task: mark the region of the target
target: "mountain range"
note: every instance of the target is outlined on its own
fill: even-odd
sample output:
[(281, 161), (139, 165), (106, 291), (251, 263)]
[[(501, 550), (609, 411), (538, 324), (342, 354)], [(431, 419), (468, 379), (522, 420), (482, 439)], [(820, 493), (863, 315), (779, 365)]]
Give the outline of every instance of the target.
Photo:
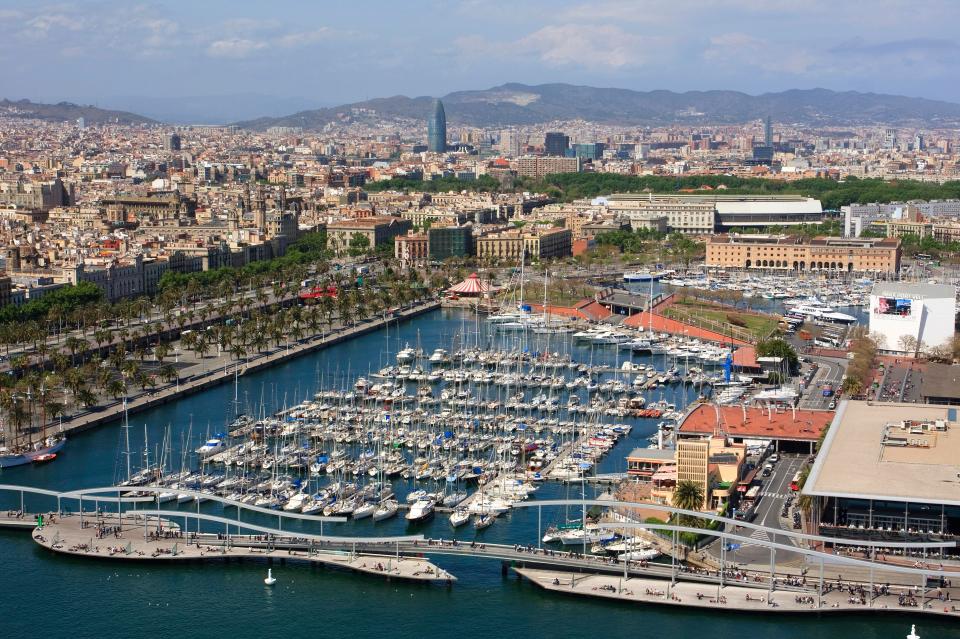
[[(644, 91), (559, 84), (529, 85), (510, 83), (484, 90), (460, 91), (442, 96), (448, 123), (474, 126), (525, 125), (561, 120), (585, 120), (599, 123), (629, 125), (661, 125), (679, 123), (737, 124), (768, 116), (779, 122), (821, 125), (889, 124), (951, 127), (960, 123), (960, 104), (912, 97), (851, 91), (840, 92), (824, 89), (794, 90), (756, 95), (724, 90), (677, 92), (664, 90)], [(307, 110), (280, 117), (264, 117), (235, 123), (241, 127), (260, 131), (276, 125), (317, 129), (331, 122), (357, 119), (388, 120), (400, 118), (425, 119), (431, 114), (432, 97), (392, 96), (326, 108)]]
[(0, 115), (11, 117), (21, 117), (27, 119), (37, 119), (54, 122), (71, 121), (83, 117), (87, 124), (117, 123), (126, 125), (135, 124), (145, 124), (158, 123), (154, 120), (137, 114), (124, 111), (105, 109), (93, 106), (83, 106), (68, 102), (61, 102), (54, 104), (46, 104), (33, 102), (27, 100), (12, 101), (4, 98), (0, 103)]
[[(597, 123), (635, 126), (681, 124), (739, 124), (769, 116), (777, 122), (824, 126), (893, 125), (952, 128), (960, 126), (960, 104), (921, 98), (851, 91), (840, 92), (824, 89), (792, 90), (756, 95), (724, 90), (677, 92), (663, 90), (641, 91), (560, 84), (529, 85), (510, 83), (488, 89), (455, 92), (442, 96), (449, 124), (487, 127), (536, 124), (557, 121), (583, 120)], [(71, 121), (83, 116), (88, 124), (111, 122), (139, 124), (186, 122), (222, 122), (251, 113), (275, 113), (307, 104), (306, 99), (291, 97), (276, 100), (268, 109), (260, 95), (246, 94), (161, 101), (148, 110), (143, 98), (118, 98), (122, 106), (142, 108), (156, 119), (131, 112), (63, 102), (55, 104), (0, 100), (0, 114), (51, 121)], [(385, 122), (401, 120), (426, 120), (432, 112), (433, 97), (392, 96), (330, 107), (302, 110), (288, 115), (259, 117), (234, 123), (240, 127), (258, 131), (277, 126), (319, 129), (332, 122)], [(235, 104), (222, 113), (224, 101)]]

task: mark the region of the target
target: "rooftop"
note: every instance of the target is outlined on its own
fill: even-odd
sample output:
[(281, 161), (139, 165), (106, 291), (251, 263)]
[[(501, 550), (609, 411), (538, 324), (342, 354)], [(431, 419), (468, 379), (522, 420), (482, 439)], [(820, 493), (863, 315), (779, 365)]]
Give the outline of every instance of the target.
[(829, 411), (807, 410), (767, 410), (757, 407), (721, 406), (710, 404), (701, 404), (689, 413), (683, 420), (678, 429), (681, 435), (701, 435), (714, 433), (718, 425), (718, 414), (721, 428), (728, 436), (741, 438), (793, 440), (800, 441), (816, 441), (834, 414)]
[(665, 449), (635, 448), (627, 456), (628, 459), (639, 459), (656, 460), (673, 462), (675, 455), (675, 451), (671, 449)]
[(888, 297), (910, 299), (937, 298), (955, 298), (958, 289), (954, 285), (903, 282), (877, 282), (872, 288), (871, 295), (883, 297)]
[(328, 224), (328, 229), (372, 228), (379, 225), (395, 223), (400, 221), (400, 218), (389, 216), (370, 216), (372, 217), (341, 220)]
[(944, 364), (929, 363), (923, 376), (921, 386), (921, 397), (926, 398), (943, 398), (960, 399), (960, 366)]
[(956, 422), (956, 410), (943, 406), (842, 401), (824, 443), (803, 490), (805, 494), (851, 498), (939, 504), (960, 505), (960, 426)]

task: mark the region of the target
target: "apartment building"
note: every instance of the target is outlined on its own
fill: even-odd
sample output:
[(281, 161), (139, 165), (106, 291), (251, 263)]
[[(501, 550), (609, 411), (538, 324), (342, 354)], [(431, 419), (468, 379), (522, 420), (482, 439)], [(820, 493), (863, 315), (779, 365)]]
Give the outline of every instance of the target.
[(357, 235), (367, 238), (369, 249), (388, 242), (398, 235), (403, 235), (412, 228), (412, 223), (408, 220), (390, 216), (373, 216), (368, 218), (343, 220), (330, 223), (327, 227), (328, 247), (338, 254), (345, 253), (349, 248), (351, 239)]
[(885, 273), (895, 273), (899, 270), (901, 255), (901, 241), (896, 238), (854, 238), (820, 237), (808, 240), (800, 236), (776, 235), (752, 235), (723, 234), (712, 236), (706, 244), (706, 265), (710, 267), (752, 269), (776, 269), (800, 271), (816, 270)]
[(556, 157), (525, 156), (517, 159), (515, 163), (517, 174), (522, 177), (532, 177), (536, 179), (541, 179), (548, 174), (567, 173), (577, 173), (581, 171), (582, 166), (580, 158)]

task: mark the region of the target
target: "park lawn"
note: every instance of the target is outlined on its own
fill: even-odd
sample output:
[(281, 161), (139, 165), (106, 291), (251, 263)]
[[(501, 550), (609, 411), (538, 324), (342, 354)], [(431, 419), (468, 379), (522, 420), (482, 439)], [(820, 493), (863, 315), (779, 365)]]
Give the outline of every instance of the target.
[[(722, 326), (732, 326), (736, 329), (749, 332), (759, 340), (767, 337), (777, 328), (778, 320), (774, 318), (743, 313), (718, 307), (712, 308), (708, 305), (704, 305), (692, 302), (677, 302), (676, 305), (682, 307), (682, 314), (694, 319), (702, 319), (709, 323), (718, 324)], [(662, 312), (666, 317), (682, 321), (681, 313), (676, 312), (671, 306)], [(743, 326), (731, 325), (727, 316), (732, 316), (742, 322)]]

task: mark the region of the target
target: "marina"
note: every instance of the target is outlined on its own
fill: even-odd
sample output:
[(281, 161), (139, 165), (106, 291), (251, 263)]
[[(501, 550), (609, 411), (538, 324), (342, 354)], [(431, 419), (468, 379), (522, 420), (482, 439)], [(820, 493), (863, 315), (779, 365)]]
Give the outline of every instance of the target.
[[(130, 464), (130, 496), (155, 485), (153, 507), (172, 522), (180, 512), (235, 520), (240, 510), (220, 503), (237, 493), (263, 512), (242, 515), (249, 524), (274, 529), (278, 520), (267, 513), (298, 514), (306, 519), (282, 522), (285, 535), (318, 534), (317, 524), (327, 535), (422, 536), (424, 541), (401, 546), (401, 555), (443, 556), (442, 568), (457, 579), (452, 592), (463, 592), (464, 602), (450, 608), (470, 617), (476, 604), (510, 610), (511, 627), (523, 628), (516, 606), (541, 600), (533, 583), (519, 593), (486, 564), (471, 558), (481, 544), (489, 557), (509, 563), (537, 555), (518, 551), (517, 542), (544, 547), (541, 556), (607, 574), (640, 571), (641, 554), (627, 562), (593, 552), (594, 540), (582, 534), (579, 545), (542, 541), (549, 526), (573, 526), (582, 515), (580, 507), (535, 506), (558, 499), (596, 496), (603, 479), (624, 473), (624, 452), (638, 445), (655, 446), (659, 427), (723, 381), (722, 366), (692, 359), (695, 344), (675, 342), (671, 348), (687, 347), (683, 353), (656, 353), (583, 340), (567, 334), (500, 331), (467, 313), (438, 310), (412, 323), (336, 345), (313, 356), (245, 376), (178, 403), (161, 406), (105, 428), (80, 433), (54, 464), (10, 470), (3, 479), (12, 484), (19, 476), (64, 490), (78, 487), (69, 478), (73, 468), (90, 468), (89, 486), (105, 486), (127, 481)], [(315, 524), (326, 508), (304, 515), (304, 504), (325, 491), (338, 503), (350, 483), (365, 498), (351, 512), (329, 513), (349, 520), (343, 523)], [(202, 580), (234, 580), (253, 571), (261, 589), (266, 571), (256, 564), (269, 558), (251, 550), (244, 563), (203, 573)], [(349, 592), (377, 587), (378, 580), (353, 583), (343, 569), (327, 572), (316, 586), (336, 602), (330, 587)], [(273, 564), (274, 589), (310, 578), (310, 560)], [(423, 495), (434, 497), (433, 516), (412, 522), (404, 517)], [(199, 576), (193, 561), (162, 569), (194, 580)], [(661, 414), (645, 416), (620, 400), (642, 399), (644, 410), (658, 405)], [(669, 578), (670, 558), (650, 560), (651, 570)], [(209, 534), (200, 545), (217, 545), (217, 523), (199, 525)], [(82, 574), (104, 570), (86, 562), (70, 569)], [(118, 451), (108, 460), (94, 452), (97, 445)], [(377, 507), (360, 518), (350, 516), (369, 502)], [(408, 345), (415, 352), (405, 364), (396, 358)], [(587, 559), (563, 558), (558, 554), (584, 551)], [(14, 549), (22, 547), (14, 530), (6, 534)], [(444, 498), (465, 495), (458, 505), (444, 506)], [(359, 551), (359, 555), (391, 555), (384, 546), (379, 552)], [(621, 546), (620, 551), (639, 552), (632, 542)], [(437, 595), (416, 590), (416, 597), (432, 599)], [(376, 518), (383, 506), (397, 513)], [(324, 455), (327, 467), (310, 469)], [(289, 504), (300, 494), (300, 513)], [(357, 371), (348, 362), (371, 362)], [(193, 489), (212, 497), (198, 501)], [(244, 593), (246, 587), (233, 583), (231, 590)], [(614, 618), (628, 610), (602, 612)], [(594, 604), (578, 602), (588, 612)], [(648, 611), (654, 621), (663, 613)]]

